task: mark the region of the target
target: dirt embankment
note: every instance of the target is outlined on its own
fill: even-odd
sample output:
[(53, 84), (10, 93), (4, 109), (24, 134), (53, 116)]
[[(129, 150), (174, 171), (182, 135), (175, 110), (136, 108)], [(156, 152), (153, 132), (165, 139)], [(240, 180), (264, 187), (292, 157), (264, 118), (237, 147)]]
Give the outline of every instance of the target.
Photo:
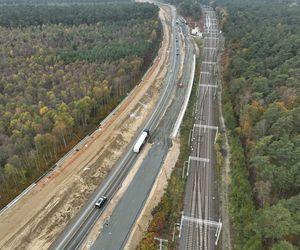
[(141, 84), (137, 86), (119, 109), (105, 124), (100, 130), (91, 137), (86, 146), (68, 158), (62, 166), (46, 178), (41, 181), (25, 196), (14, 206), (0, 216), (0, 249), (47, 249), (63, 229), (69, 221), (79, 210), (91, 194), (106, 176), (116, 161), (117, 161), (128, 144), (133, 138), (138, 128), (142, 126), (153, 109), (158, 100), (161, 85), (166, 74), (166, 65), (168, 61), (167, 51), (170, 43), (170, 36), (166, 20), (164, 11), (161, 9), (160, 14), (164, 29), (164, 39), (158, 55), (151, 68), (146, 74)]

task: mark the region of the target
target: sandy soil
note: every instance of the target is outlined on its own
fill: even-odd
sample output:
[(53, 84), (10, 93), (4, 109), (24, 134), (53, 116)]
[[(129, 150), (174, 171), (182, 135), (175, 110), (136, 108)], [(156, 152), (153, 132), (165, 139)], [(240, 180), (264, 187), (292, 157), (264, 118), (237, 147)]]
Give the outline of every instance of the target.
[(89, 196), (101, 182), (108, 173), (113, 165), (119, 158), (129, 142), (134, 136), (136, 131), (146, 120), (150, 112), (154, 108), (159, 96), (159, 90), (166, 73), (167, 55), (167, 50), (169, 46), (169, 31), (166, 30), (165, 15), (164, 11), (160, 11), (160, 16), (164, 25), (164, 37), (162, 45), (158, 55), (151, 68), (144, 77), (142, 83), (138, 85), (115, 113), (87, 143), (87, 147), (84, 147), (78, 152), (69, 157), (60, 168), (56, 169), (52, 174), (42, 180), (26, 195), (12, 207), (0, 216), (0, 249), (47, 249), (68, 222), (79, 210)]
[(161, 199), (164, 193), (165, 188), (166, 188), (173, 169), (174, 168), (180, 153), (180, 146), (179, 141), (173, 139), (173, 145), (170, 149), (166, 157), (161, 169), (155, 182), (149, 195), (144, 207), (139, 216), (136, 222), (133, 227), (132, 231), (130, 235), (127, 243), (124, 250), (136, 249), (138, 243), (143, 239), (144, 233), (147, 229), (149, 224), (152, 219), (151, 211), (157, 206)]

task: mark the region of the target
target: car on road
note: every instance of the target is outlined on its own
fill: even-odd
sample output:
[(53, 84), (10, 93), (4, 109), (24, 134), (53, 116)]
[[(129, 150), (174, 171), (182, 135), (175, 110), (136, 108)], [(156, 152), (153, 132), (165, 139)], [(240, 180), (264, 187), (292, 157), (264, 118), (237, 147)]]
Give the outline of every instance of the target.
[(184, 86), (182, 82), (178, 82), (177, 85), (180, 89), (181, 88)]
[(95, 204), (95, 205), (97, 208), (101, 208), (105, 203), (107, 199), (107, 197), (103, 196), (101, 196)]

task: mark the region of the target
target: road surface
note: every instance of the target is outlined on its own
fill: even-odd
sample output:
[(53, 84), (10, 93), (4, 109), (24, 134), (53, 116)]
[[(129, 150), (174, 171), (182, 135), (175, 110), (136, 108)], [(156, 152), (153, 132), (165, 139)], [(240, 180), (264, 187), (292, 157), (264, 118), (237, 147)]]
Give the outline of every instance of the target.
[[(169, 107), (151, 138), (152, 147), (140, 167), (132, 182), (119, 202), (112, 215), (98, 238), (91, 249), (98, 250), (109, 250), (122, 249), (127, 241), (133, 225), (144, 205), (148, 195), (157, 176), (167, 153), (171, 145), (170, 136), (180, 110), (182, 106), (187, 88), (186, 84), (188, 83), (190, 76), (191, 68), (190, 68), (194, 53), (191, 41), (186, 40), (187, 51), (185, 59), (182, 81), (184, 86), (183, 88), (178, 88), (176, 80), (176, 71), (178, 66), (175, 66), (175, 71), (171, 79), (171, 87), (177, 89), (174, 100)], [(178, 29), (179, 26), (173, 24), (173, 28)], [(175, 56), (174, 60), (178, 61)], [(182, 31), (186, 33), (186, 29)], [(176, 11), (172, 9), (174, 13)]]
[[(183, 100), (185, 88), (178, 91), (180, 98), (175, 98), (177, 105), (171, 112), (169, 111), (163, 116), (170, 102), (175, 89), (177, 89), (177, 77), (181, 55), (177, 55), (177, 49), (179, 45), (176, 41), (175, 33), (178, 33), (178, 28), (175, 22), (176, 15), (175, 8), (172, 7), (172, 45), (170, 51), (171, 58), (169, 68), (169, 72), (158, 104), (144, 128), (150, 129), (150, 141), (153, 145), (149, 153), (128, 189), (120, 201), (115, 210), (108, 225), (99, 238), (100, 243), (102, 237), (107, 242), (100, 245), (108, 246), (104, 248), (108, 250), (111, 243), (110, 237), (118, 235), (117, 239), (113, 240), (114, 244), (111, 249), (117, 249), (125, 243), (132, 226), (141, 209), (158, 172), (165, 156), (171, 144), (169, 137), (173, 125), (176, 119), (173, 112), (179, 111)], [(57, 240), (52, 244), (51, 249), (75, 249), (79, 247), (92, 227), (103, 211), (104, 207), (101, 209), (95, 208), (95, 203), (102, 194), (108, 197), (108, 203), (118, 189), (127, 174), (139, 156), (131, 150), (135, 141), (129, 145), (128, 149), (106, 179), (89, 200), (79, 214), (68, 226)], [(119, 232), (112, 234), (112, 230), (107, 227), (113, 226), (118, 229), (122, 228)], [(137, 190), (141, 193), (137, 195), (131, 193), (130, 190)], [(165, 117), (159, 125), (161, 117)], [(124, 220), (124, 210), (127, 215)], [(191, 52), (189, 49), (189, 55), (192, 59)], [(121, 221), (123, 226), (121, 227)]]

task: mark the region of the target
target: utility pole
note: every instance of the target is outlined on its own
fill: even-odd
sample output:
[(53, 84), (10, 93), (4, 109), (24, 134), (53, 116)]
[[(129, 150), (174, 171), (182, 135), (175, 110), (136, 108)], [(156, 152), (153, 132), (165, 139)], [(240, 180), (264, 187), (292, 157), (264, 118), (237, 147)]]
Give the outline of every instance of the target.
[(159, 250), (162, 250), (163, 243), (168, 243), (168, 240), (167, 240), (160, 238), (154, 237), (154, 239), (159, 241)]
[(174, 243), (175, 237), (175, 230), (177, 226), (180, 226), (180, 223), (174, 223), (173, 234), (172, 240)]

